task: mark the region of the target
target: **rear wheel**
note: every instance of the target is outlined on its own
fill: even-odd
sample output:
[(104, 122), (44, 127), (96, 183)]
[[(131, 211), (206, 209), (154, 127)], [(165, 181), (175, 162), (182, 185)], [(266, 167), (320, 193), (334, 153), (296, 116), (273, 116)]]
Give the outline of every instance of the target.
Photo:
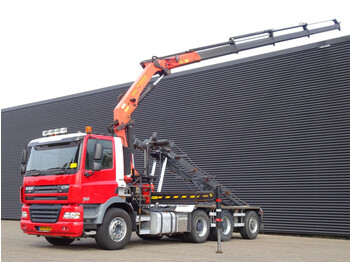
[(260, 229), (260, 225), (259, 218), (256, 212), (252, 211), (248, 211), (245, 216), (244, 223), (245, 224), (243, 228), (240, 231), (241, 236), (245, 239), (254, 239), (256, 238), (258, 234)]
[(208, 215), (203, 211), (201, 210), (195, 210), (192, 215), (191, 228), (191, 232), (188, 232), (184, 234), (184, 238), (188, 240), (190, 242), (196, 243), (200, 243), (205, 242), (208, 238), (210, 231), (210, 223)]
[(98, 228), (95, 237), (96, 242), (98, 246), (104, 249), (113, 250), (121, 249), (125, 247), (128, 243), (130, 239), (132, 231), (132, 227), (131, 218), (125, 210), (117, 208), (112, 208), (107, 211), (102, 223)]
[[(221, 239), (224, 243), (224, 241), (228, 241), (231, 239), (233, 232), (234, 228), (234, 224), (233, 217), (231, 212), (227, 210), (223, 210), (225, 211), (222, 211), (222, 222)], [(216, 241), (218, 240), (217, 228), (211, 228), (210, 233), (210, 239)]]
[(50, 244), (55, 245), (63, 246), (71, 244), (76, 239), (62, 238), (46, 237), (45, 238)]

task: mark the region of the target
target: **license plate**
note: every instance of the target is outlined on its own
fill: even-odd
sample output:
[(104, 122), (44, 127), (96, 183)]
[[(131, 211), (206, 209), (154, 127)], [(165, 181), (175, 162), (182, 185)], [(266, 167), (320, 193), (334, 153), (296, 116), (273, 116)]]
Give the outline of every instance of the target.
[(40, 226), (39, 229), (39, 231), (46, 231), (47, 232), (52, 230), (52, 227), (42, 226)]

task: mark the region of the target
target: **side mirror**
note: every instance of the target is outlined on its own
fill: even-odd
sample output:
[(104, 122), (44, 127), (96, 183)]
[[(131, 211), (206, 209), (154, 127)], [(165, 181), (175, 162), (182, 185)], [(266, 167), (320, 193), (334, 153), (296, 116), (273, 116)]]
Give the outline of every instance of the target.
[(102, 168), (102, 163), (101, 163), (94, 161), (93, 160), (92, 170), (95, 171), (100, 171)]
[(26, 149), (22, 149), (21, 160), (21, 164), (24, 165), (26, 164), (27, 160), (27, 150)]
[(94, 159), (92, 167), (93, 172), (94, 171), (98, 171), (102, 169), (102, 163), (97, 161), (102, 160), (103, 152), (103, 148), (102, 144), (96, 143), (94, 149)]
[(96, 143), (94, 149), (94, 160), (101, 160), (103, 155), (103, 148), (102, 144)]
[(23, 176), (24, 175), (26, 171), (26, 167), (23, 163), (20, 168), (20, 172)]

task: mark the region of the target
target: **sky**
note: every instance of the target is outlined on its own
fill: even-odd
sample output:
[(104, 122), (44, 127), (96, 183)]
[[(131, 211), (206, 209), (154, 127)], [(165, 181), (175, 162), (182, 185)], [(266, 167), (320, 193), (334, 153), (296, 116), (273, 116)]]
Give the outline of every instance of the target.
[(0, 5), (0, 67), (1, 109), (7, 108), (134, 81), (142, 71), (139, 62), (150, 58), (154, 55), (161, 56), (183, 51), (202, 46), (226, 41), (233, 36), (269, 29), (277, 29), (297, 25), (302, 22), (307, 23), (336, 19), (341, 22), (342, 30), (325, 33), (258, 49), (199, 63), (179, 69), (174, 69), (172, 73), (260, 54), (339, 37), (350, 34), (350, 0), (316, 1), (312, 0), (306, 1), (293, 0), (279, 1), (219, 1), (196, 0), (152, 1), (130, 1), (51, 0), (1, 0)]

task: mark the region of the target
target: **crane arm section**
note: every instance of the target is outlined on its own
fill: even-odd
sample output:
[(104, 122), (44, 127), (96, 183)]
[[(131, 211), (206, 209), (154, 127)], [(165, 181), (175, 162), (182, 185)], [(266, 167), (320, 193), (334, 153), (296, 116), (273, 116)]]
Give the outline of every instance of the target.
[[(264, 46), (273, 45), (277, 43), (299, 38), (304, 37), (310, 37), (311, 35), (334, 30), (340, 30), (340, 23), (335, 19), (330, 21), (320, 22), (321, 23), (330, 22), (333, 24), (327, 26), (315, 27), (318, 23), (312, 24), (301, 24), (296, 26), (275, 30), (268, 30), (242, 35), (229, 38), (229, 41), (207, 46), (191, 49), (187, 51), (158, 58), (154, 56), (151, 60), (147, 60), (140, 62), (143, 69), (141, 74), (124, 95), (114, 109), (114, 121), (109, 130), (118, 136), (123, 137), (124, 145), (126, 147), (132, 146), (132, 141), (126, 137), (128, 126), (132, 124), (131, 116), (144, 96), (149, 93), (162, 77), (169, 74), (171, 69), (201, 61), (231, 54)], [(147, 92), (145, 89), (154, 75), (159, 74), (160, 78), (151, 84)]]
[(143, 91), (152, 78), (156, 74), (165, 75), (170, 74), (170, 70), (178, 67), (192, 63), (201, 61), (201, 58), (195, 51), (183, 54), (165, 59), (159, 59), (155, 57), (151, 61), (144, 64), (143, 65), (144, 68), (141, 74), (128, 90), (119, 102), (114, 110), (114, 121), (118, 121), (117, 131), (120, 131), (130, 121), (131, 115), (138, 105), (140, 96)]

